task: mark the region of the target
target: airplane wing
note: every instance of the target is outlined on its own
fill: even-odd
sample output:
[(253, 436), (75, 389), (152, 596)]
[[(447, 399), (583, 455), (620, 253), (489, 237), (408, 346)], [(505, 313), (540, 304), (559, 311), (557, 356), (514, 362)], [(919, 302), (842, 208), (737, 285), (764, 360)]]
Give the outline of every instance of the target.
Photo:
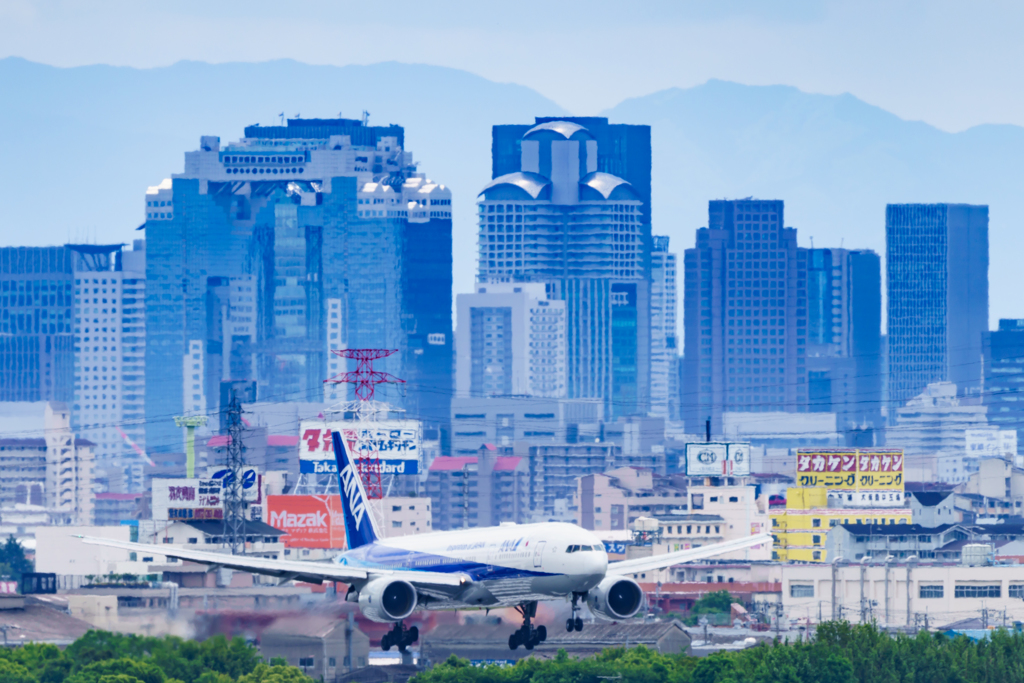
[(664, 568), (683, 563), (695, 561), (754, 546), (772, 542), (772, 537), (769, 533), (744, 538), (653, 556), (609, 563), (607, 571), (607, 575), (627, 575)]
[(146, 544), (75, 535), (86, 544), (117, 548), (133, 552), (157, 555), (207, 565), (214, 569), (224, 568), (277, 577), (284, 581), (296, 580), (314, 583), (322, 583), (327, 581), (358, 582), (382, 576), (405, 580), (416, 586), (459, 586), (467, 582), (469, 578), (460, 574), (407, 570), (367, 569), (352, 567), (332, 562), (328, 563), (281, 560), (227, 554), (162, 545)]

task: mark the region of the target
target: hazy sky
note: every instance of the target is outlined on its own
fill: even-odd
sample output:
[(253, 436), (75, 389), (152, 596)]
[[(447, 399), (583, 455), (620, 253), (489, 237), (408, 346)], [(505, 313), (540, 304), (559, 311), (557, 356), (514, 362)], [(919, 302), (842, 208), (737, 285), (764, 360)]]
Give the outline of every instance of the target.
[(952, 132), (981, 123), (1024, 123), (1024, 2), (912, 0), (901, 1), (755, 0), (554, 2), (550, 0), (417, 2), (394, 0), (385, 3), (308, 0), (298, 3), (264, 0), (102, 0), (0, 0), (0, 57), (17, 56), (60, 67), (100, 63), (140, 67), (162, 66), (184, 59), (219, 62), (290, 58), (313, 64), (364, 64), (393, 60), (461, 68), (493, 80), (530, 86), (578, 115), (596, 113), (625, 99), (673, 86), (691, 86), (715, 77), (750, 84), (789, 84), (810, 92), (833, 94), (848, 92), (908, 119), (925, 121)]

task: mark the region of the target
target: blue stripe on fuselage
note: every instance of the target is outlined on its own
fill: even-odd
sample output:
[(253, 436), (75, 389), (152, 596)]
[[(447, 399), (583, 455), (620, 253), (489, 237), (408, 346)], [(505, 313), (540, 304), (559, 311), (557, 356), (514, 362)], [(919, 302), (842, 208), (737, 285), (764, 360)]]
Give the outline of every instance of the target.
[(464, 573), (474, 581), (552, 576), (551, 573), (484, 563), (430, 553), (393, 547), (378, 543), (372, 543), (346, 552), (339, 556), (338, 562), (345, 565), (366, 569), (380, 569), (450, 573)]

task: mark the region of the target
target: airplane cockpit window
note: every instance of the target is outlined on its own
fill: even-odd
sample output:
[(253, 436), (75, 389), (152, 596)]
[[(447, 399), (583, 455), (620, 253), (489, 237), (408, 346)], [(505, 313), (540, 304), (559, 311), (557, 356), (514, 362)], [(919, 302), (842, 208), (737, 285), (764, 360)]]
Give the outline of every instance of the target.
[(581, 546), (579, 545), (574, 545), (567, 547), (566, 553), (570, 553), (578, 552), (581, 550)]

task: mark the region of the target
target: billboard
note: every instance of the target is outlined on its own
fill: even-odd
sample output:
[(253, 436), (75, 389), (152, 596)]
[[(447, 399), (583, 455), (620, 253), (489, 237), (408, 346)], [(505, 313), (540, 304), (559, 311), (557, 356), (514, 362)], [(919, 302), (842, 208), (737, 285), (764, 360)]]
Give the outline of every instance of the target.
[(687, 443), (685, 451), (685, 457), (686, 475), (691, 476), (745, 476), (750, 474), (750, 446), (746, 443)]
[(1017, 454), (1017, 430), (1001, 430), (988, 428), (990, 429), (966, 429), (965, 434), (967, 456), (980, 458), (999, 457), (1009, 459), (1015, 458)]
[(902, 449), (799, 449), (797, 453), (797, 485), (803, 487), (822, 487), (831, 489), (884, 491), (903, 490), (904, 455)]
[(268, 522), (271, 526), (288, 534), (282, 539), (287, 548), (345, 548), (345, 530), (340, 498), (336, 495), (267, 495)]
[(381, 474), (418, 474), (420, 465), (421, 424), (414, 420), (386, 420), (370, 422), (304, 420), (300, 424), (299, 456), (301, 473), (322, 474), (335, 474), (337, 470), (333, 448), (332, 431), (340, 431), (352, 457), (358, 461), (376, 454), (380, 461)]
[[(153, 520), (202, 520), (223, 519), (223, 502), (225, 482), (230, 481), (231, 471), (223, 467), (208, 467), (205, 478), (153, 479)], [(242, 470), (242, 485), (243, 499), (252, 506), (258, 506), (262, 504), (263, 477), (254, 467), (249, 467)]]

